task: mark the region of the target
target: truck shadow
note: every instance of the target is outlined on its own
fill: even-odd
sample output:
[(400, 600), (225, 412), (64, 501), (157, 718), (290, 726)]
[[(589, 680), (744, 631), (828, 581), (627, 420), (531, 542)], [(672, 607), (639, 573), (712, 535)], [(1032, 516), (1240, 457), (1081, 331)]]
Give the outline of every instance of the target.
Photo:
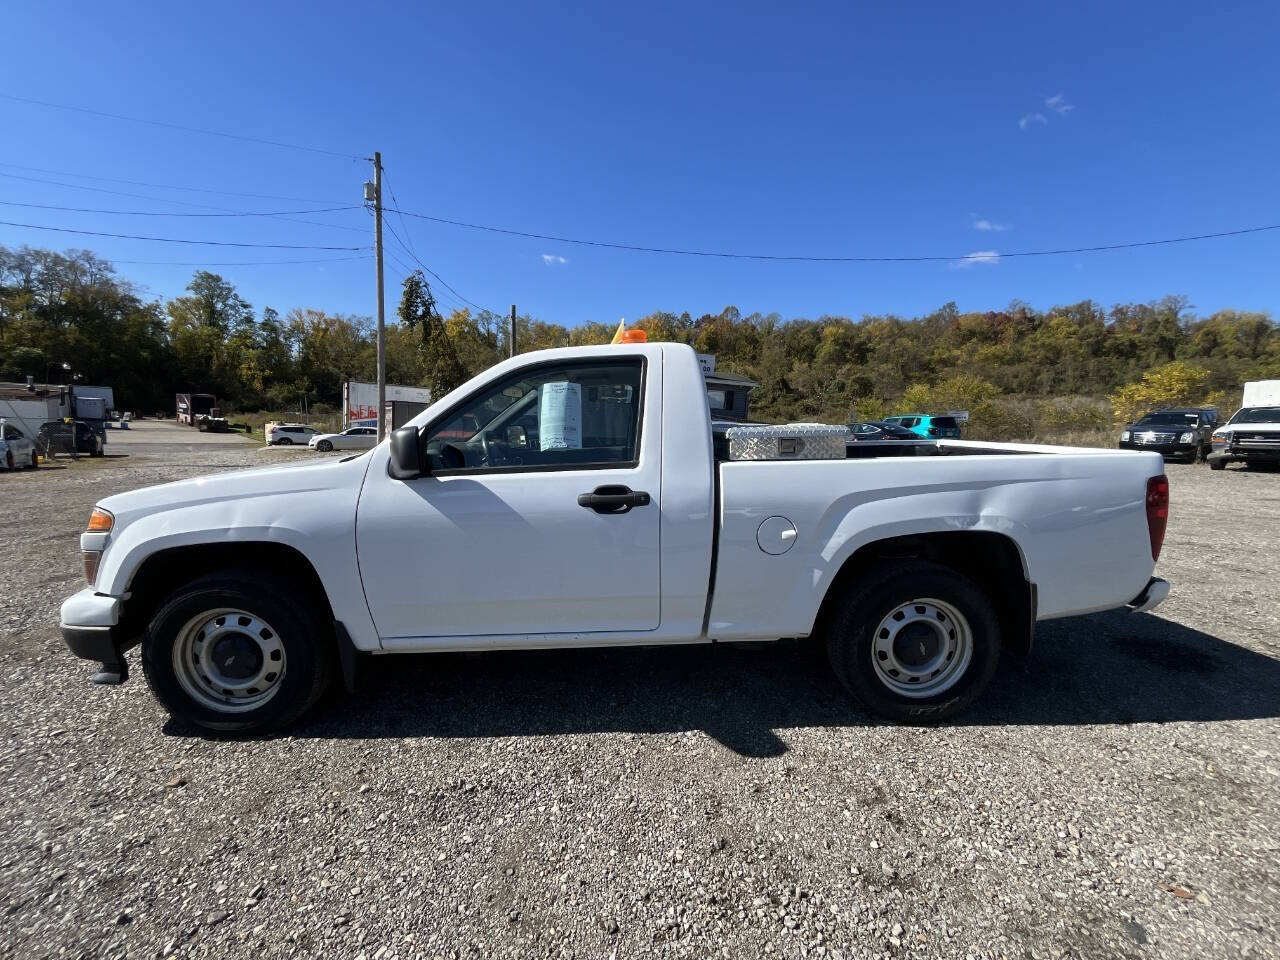
[[(337, 697), (289, 732), (293, 736), (323, 738), (435, 737), (454, 738), (529, 736), (606, 732), (661, 733), (701, 730), (741, 756), (756, 758), (782, 755), (789, 748), (774, 730), (813, 726), (848, 727), (882, 724), (851, 701), (818, 657), (791, 643), (406, 656), (367, 658), (355, 697)], [(1222, 721), (1280, 716), (1280, 661), (1153, 615), (1115, 612), (1041, 624), (1034, 652), (1027, 658), (1006, 655), (986, 696), (950, 725), (1068, 725)]]

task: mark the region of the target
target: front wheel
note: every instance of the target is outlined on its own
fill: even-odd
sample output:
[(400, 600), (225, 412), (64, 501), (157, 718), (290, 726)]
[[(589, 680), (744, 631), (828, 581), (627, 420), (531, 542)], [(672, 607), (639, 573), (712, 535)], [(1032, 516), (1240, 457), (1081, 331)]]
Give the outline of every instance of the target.
[(8, 450), (5, 457), (6, 469), (11, 472), (15, 469), (15, 463), (12, 451)]
[(293, 599), (291, 585), (248, 570), (202, 577), (182, 587), (152, 620), (142, 646), (142, 669), (153, 692), (174, 717), (211, 730), (244, 732), (276, 729), (295, 720), (317, 701), (332, 680), (334, 652), (332, 639), (303, 604)]
[(839, 602), (827, 625), (828, 655), (836, 675), (853, 696), (874, 713), (900, 723), (927, 723), (945, 720), (967, 708), (988, 685), (998, 662), (1000, 642), (999, 622), (989, 600), (978, 586), (952, 569), (933, 562), (914, 560), (887, 563), (859, 580)]
[(1226, 461), (1223, 459), (1210, 459), (1208, 462), (1211, 470), (1218, 471), (1224, 470), (1226, 466)]
[(333, 444), (327, 440), (322, 440), (317, 442), (316, 449), (321, 452), (331, 452), (333, 449)]
[(37, 452), (33, 450), (31, 456), (29, 467), (30, 469), (35, 470), (39, 468), (39, 456)]

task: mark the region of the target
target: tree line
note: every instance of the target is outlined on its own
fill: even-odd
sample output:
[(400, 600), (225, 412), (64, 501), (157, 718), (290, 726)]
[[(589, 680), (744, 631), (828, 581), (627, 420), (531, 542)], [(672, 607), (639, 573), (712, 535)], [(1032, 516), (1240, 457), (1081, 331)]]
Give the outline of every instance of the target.
[[(1194, 400), (1228, 404), (1245, 380), (1280, 377), (1280, 329), (1269, 314), (1225, 309), (1200, 317), (1183, 297), (1169, 296), (1155, 302), (1104, 307), (1090, 300), (1040, 310), (1017, 300), (1001, 311), (961, 312), (953, 302), (919, 318), (888, 315), (791, 319), (728, 307), (714, 315), (655, 311), (630, 325), (646, 330), (651, 340), (676, 341), (717, 356), (717, 368), (749, 376), (761, 385), (752, 395), (752, 414), (762, 419), (842, 420), (853, 411), (871, 417), (907, 407), (978, 407), (988, 436), (1037, 430), (1044, 419), (1067, 426), (1089, 426), (1101, 416), (1098, 401), (1175, 362), (1192, 372), (1163, 378), (1197, 394)], [(170, 409), (175, 391), (214, 392), (229, 410), (296, 410), (302, 402), (340, 404), (343, 380), (375, 378), (376, 346), (372, 319), (309, 307), (254, 309), (223, 276), (198, 270), (181, 297), (150, 299), (93, 252), (0, 248), (0, 380), (57, 381), (64, 360), (87, 382), (113, 385), (120, 406), (142, 412)], [(387, 329), (387, 381), (432, 387), (438, 395), (508, 355), (508, 319), (485, 311), (441, 313), (426, 279), (416, 273), (406, 280), (396, 319)], [(612, 323), (588, 323), (571, 327), (523, 315), (517, 319), (517, 345), (522, 352), (546, 347), (607, 343), (615, 330)]]

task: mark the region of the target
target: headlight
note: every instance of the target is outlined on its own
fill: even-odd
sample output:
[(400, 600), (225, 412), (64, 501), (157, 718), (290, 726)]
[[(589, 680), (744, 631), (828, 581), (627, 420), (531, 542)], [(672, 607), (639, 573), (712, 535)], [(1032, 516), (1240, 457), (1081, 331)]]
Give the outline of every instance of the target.
[(1123, 431), (1121, 435), (1121, 442), (1128, 442), (1130, 439), (1130, 431)]
[(1182, 433), (1179, 439), (1179, 443), (1188, 443), (1192, 442), (1193, 438), (1193, 432)]
[(1227, 445), (1230, 441), (1230, 436), (1225, 433), (1217, 432), (1212, 435), (1211, 440), (1211, 445)]

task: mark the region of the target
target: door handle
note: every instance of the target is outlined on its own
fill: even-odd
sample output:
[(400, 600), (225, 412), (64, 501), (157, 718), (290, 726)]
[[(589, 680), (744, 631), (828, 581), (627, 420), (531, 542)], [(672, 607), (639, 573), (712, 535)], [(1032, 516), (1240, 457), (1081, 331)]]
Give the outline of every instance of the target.
[(629, 512), (633, 507), (646, 506), (651, 502), (650, 494), (643, 491), (633, 491), (625, 485), (603, 485), (588, 493), (581, 493), (576, 500), (580, 506), (593, 510), (600, 514), (623, 514)]

